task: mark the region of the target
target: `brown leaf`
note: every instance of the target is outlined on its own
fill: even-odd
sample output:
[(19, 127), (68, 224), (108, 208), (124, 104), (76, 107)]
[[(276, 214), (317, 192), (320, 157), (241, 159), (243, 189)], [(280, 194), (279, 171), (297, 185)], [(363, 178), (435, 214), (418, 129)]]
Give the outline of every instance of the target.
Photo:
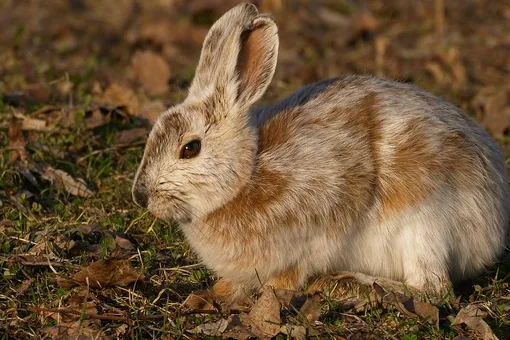
[(375, 291), (382, 299), (383, 306), (388, 305), (392, 305), (404, 314), (412, 318), (423, 318), (432, 324), (438, 325), (439, 319), (439, 312), (438, 308), (430, 304), (416, 300), (401, 293), (395, 292), (387, 292), (378, 284), (374, 282), (373, 287)]
[(480, 111), (482, 123), (496, 138), (500, 139), (504, 138), (505, 133), (507, 133), (510, 128), (510, 90), (504, 89), (499, 89), (492, 87), (485, 87), (479, 90), (472, 102), (472, 105)]
[(41, 174), (41, 177), (59, 186), (63, 187), (63, 189), (72, 195), (76, 196), (85, 197), (90, 197), (94, 195), (94, 194), (87, 186), (84, 180), (80, 179), (76, 179), (71, 176), (67, 173), (61, 170), (52, 168), (50, 165), (44, 168)]
[(137, 115), (140, 106), (139, 101), (135, 93), (132, 89), (126, 87), (118, 84), (112, 84), (103, 94), (95, 98), (96, 103), (101, 106), (117, 108), (125, 108), (126, 112), (131, 115)]
[(9, 144), (10, 153), (9, 151), (9, 163), (13, 163), (17, 161), (26, 162), (31, 158), (25, 148), (25, 141), (22, 130), (22, 121), (14, 117), (10, 121), (8, 132)]
[(9, 262), (14, 262), (19, 263), (26, 266), (49, 266), (58, 267), (64, 265), (57, 257), (50, 255), (43, 255), (21, 254), (18, 255), (13, 255), (9, 258)]
[(198, 310), (205, 311), (214, 311), (214, 312), (218, 311), (214, 304), (214, 300), (212, 294), (206, 290), (198, 291), (190, 293), (183, 303), (184, 306), (194, 311)]
[(138, 51), (133, 57), (131, 65), (135, 78), (142, 86), (145, 91), (150, 95), (160, 95), (166, 93), (169, 88), (168, 82), (171, 74), (169, 66), (165, 59), (155, 52), (147, 50), (148, 51)]
[(45, 328), (40, 331), (42, 333), (53, 337), (53, 339), (78, 339), (82, 340), (103, 339), (107, 339), (107, 338), (102, 331), (98, 329), (98, 323), (91, 320), (86, 320), (82, 321), (62, 322), (55, 326)]
[(108, 124), (111, 120), (111, 113), (104, 113), (99, 109), (95, 109), (86, 113), (85, 124), (86, 128), (89, 129), (94, 129), (101, 126)]
[(280, 311), (280, 304), (272, 288), (273, 287), (265, 286), (261, 295), (252, 308), (248, 316), (250, 321), (250, 325), (254, 333), (265, 337), (272, 337), (278, 334), (281, 326)]
[(217, 337), (222, 335), (223, 333), (227, 328), (229, 324), (228, 320), (223, 319), (219, 319), (218, 321), (213, 322), (209, 322), (198, 325), (194, 330), (194, 333)]
[(116, 139), (116, 143), (119, 144), (124, 145), (128, 145), (139, 139), (142, 140), (146, 139), (148, 135), (149, 131), (148, 129), (144, 128), (133, 128), (133, 129), (121, 131), (117, 134)]
[(222, 335), (223, 339), (228, 339), (245, 340), (256, 337), (251, 331), (248, 326), (243, 323), (247, 321), (247, 315), (243, 314), (239, 315), (234, 314), (229, 316), (228, 321), (229, 323), (227, 328)]
[(48, 130), (47, 126), (47, 122), (45, 120), (32, 118), (23, 116), (22, 123), (22, 129), (25, 130), (42, 131), (46, 131)]
[(95, 288), (101, 288), (119, 286), (123, 287), (135, 281), (142, 279), (143, 275), (136, 271), (132, 266), (128, 260), (110, 259), (105, 260), (100, 260), (91, 264), (86, 268), (75, 274), (70, 277), (75, 282)]
[(498, 339), (494, 334), (492, 330), (488, 324), (483, 320), (483, 317), (487, 316), (487, 312), (483, 310), (481, 305), (477, 304), (471, 304), (461, 309), (453, 321), (451, 326), (456, 326), (461, 324), (465, 324), (471, 329), (481, 334), (483, 340), (496, 340)]
[(313, 325), (317, 321), (319, 320), (322, 310), (321, 295), (317, 293), (307, 298), (305, 302), (298, 312), (302, 315), (307, 319), (309, 323)]
[(291, 338), (294, 339), (303, 340), (307, 338), (307, 330), (304, 326), (298, 325), (286, 324), (280, 327), (280, 333), (287, 335)]
[(122, 237), (118, 235), (115, 235), (115, 242), (121, 249), (130, 250), (134, 250), (135, 248), (131, 241), (126, 238)]

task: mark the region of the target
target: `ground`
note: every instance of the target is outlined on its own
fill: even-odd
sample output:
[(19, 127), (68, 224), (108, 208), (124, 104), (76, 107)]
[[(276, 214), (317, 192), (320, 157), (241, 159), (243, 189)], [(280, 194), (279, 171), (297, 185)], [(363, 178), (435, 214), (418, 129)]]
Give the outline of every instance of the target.
[[(421, 339), (510, 338), (510, 269), (508, 253), (478, 278), (455, 286), (455, 296), (433, 305), (415, 303), (413, 307), (405, 296), (388, 294), (375, 284), (372, 304), (361, 298), (351, 304), (322, 295), (300, 296), (298, 292), (264, 291), (249, 314), (243, 310), (223, 311), (206, 302), (200, 312), (181, 304), (191, 291), (207, 288), (215, 280), (190, 249), (176, 226), (158, 220), (132, 202), (130, 188), (150, 126), (161, 110), (182, 100), (193, 75), (202, 42), (210, 24), (237, 1), (162, 0), (148, 1), (127, 0), (106, 2), (91, 0), (26, 1), (0, 0), (0, 276), (0, 338), (5, 339), (84, 337), (97, 338), (178, 338), (274, 336), (280, 339), (292, 336), (343, 339)], [(271, 12), (280, 26), (280, 49), (278, 70), (263, 102), (279, 100), (306, 83), (345, 73), (372, 74), (415, 84), (456, 104), (482, 123), (498, 141), (507, 156), (509, 149), (510, 105), (510, 5), (504, 0), (451, 1), (433, 0), (308, 1), (257, 0), (260, 9)]]

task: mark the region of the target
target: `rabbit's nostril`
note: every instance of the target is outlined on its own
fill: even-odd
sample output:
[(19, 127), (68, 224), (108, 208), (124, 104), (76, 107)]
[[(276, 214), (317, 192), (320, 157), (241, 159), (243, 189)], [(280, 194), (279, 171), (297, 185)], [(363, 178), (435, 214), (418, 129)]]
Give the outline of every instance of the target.
[(148, 201), (147, 192), (146, 188), (138, 186), (133, 189), (133, 199), (136, 204), (141, 207), (146, 208), (147, 208)]

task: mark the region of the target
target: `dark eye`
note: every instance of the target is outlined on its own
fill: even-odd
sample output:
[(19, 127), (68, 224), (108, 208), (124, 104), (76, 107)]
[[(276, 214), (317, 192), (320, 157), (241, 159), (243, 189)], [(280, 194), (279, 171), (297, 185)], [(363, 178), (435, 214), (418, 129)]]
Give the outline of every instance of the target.
[(196, 157), (200, 152), (201, 148), (201, 141), (199, 140), (194, 140), (184, 145), (181, 150), (180, 157), (182, 159), (188, 159)]

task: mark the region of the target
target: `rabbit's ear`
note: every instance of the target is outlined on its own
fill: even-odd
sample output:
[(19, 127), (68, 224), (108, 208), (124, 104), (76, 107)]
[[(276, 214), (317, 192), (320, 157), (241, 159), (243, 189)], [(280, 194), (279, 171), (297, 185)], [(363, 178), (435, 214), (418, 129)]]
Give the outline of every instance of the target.
[(240, 4), (228, 11), (212, 26), (205, 39), (195, 77), (189, 90), (190, 94), (199, 98), (212, 91), (220, 90), (229, 96), (230, 102), (234, 102), (242, 106), (250, 105), (262, 96), (273, 77), (276, 65), (278, 49), (278, 42), (277, 27), (275, 23), (269, 16), (259, 15), (255, 6), (251, 4)]
[(238, 55), (236, 69), (239, 78), (238, 97), (238, 102), (242, 105), (251, 105), (263, 95), (273, 77), (276, 67), (279, 41), (277, 27), (273, 19), (267, 16), (260, 16), (255, 18), (250, 29), (243, 32), (241, 36), (241, 47)]

